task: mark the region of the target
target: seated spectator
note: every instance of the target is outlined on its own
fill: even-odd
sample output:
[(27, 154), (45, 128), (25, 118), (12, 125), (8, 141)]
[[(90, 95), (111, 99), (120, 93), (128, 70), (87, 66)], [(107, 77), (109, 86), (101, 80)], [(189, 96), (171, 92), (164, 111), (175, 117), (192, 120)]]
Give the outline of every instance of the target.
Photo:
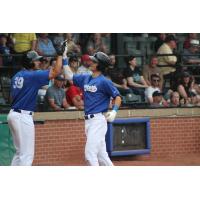
[(185, 64), (200, 64), (200, 58), (198, 54), (199, 54), (199, 40), (193, 40), (195, 39), (191, 40), (190, 41), (190, 47), (188, 49), (184, 49), (183, 56), (183, 60)]
[(74, 40), (73, 39), (73, 34), (71, 33), (67, 33), (66, 35), (66, 39), (68, 42), (68, 51), (69, 55), (71, 52), (71, 54), (76, 53), (80, 53), (81, 52), (81, 48), (80, 45), (76, 44)]
[(159, 33), (158, 36), (157, 40), (156, 40), (154, 45), (155, 51), (156, 53), (160, 47), (161, 46), (162, 46), (165, 41), (166, 37), (166, 34), (164, 33)]
[(12, 64), (12, 56), (10, 54), (10, 50), (7, 45), (7, 36), (3, 34), (1, 34), (0, 37), (0, 54), (4, 55), (2, 57), (2, 64), (6, 66), (7, 65)]
[(103, 43), (102, 38), (100, 33), (96, 33), (92, 34), (92, 35), (87, 44), (87, 51), (89, 55), (93, 55), (95, 52), (100, 51), (107, 53), (108, 53), (108, 47)]
[(54, 84), (52, 86), (47, 89), (47, 92), (45, 98), (46, 103), (49, 111), (59, 111), (66, 110), (69, 106), (69, 104), (67, 102), (65, 92), (63, 88), (62, 88), (64, 84), (65, 81), (64, 76), (60, 75), (54, 79)]
[(92, 74), (91, 70), (89, 68), (91, 60), (90, 59), (88, 54), (84, 54), (86, 55), (82, 55), (81, 60), (81, 66), (79, 66), (77, 72), (78, 74), (82, 74), (87, 73)]
[(110, 62), (111, 65), (107, 68), (105, 73), (106, 77), (110, 79), (117, 88), (119, 91), (121, 95), (126, 96), (126, 94), (132, 93), (132, 91), (127, 85), (127, 81), (123, 74), (123, 73), (122, 69), (120, 69), (115, 66), (116, 62), (115, 55), (111, 54), (113, 55), (108, 56), (110, 57), (111, 64)]
[(15, 53), (25, 53), (31, 50), (36, 50), (36, 39), (37, 41), (36, 34), (34, 33), (15, 33), (12, 35), (12, 39), (14, 44), (14, 49)]
[(137, 95), (141, 95), (142, 101), (146, 100), (145, 99), (145, 95), (144, 94), (145, 88), (149, 87), (148, 86), (142, 75), (141, 71), (137, 68), (137, 62), (135, 57), (134, 56), (130, 56), (127, 58), (127, 62), (128, 66), (124, 71), (124, 75), (127, 80), (128, 86), (132, 89), (133, 93)]
[(153, 103), (153, 96), (152, 96), (155, 91), (159, 91), (160, 92), (159, 84), (161, 79), (160, 80), (160, 76), (156, 74), (152, 74), (151, 76), (151, 80), (150, 85), (149, 87), (145, 89), (145, 96), (146, 102), (147, 102), (151, 104)]
[(195, 40), (198, 39), (197, 33), (189, 33), (188, 36), (184, 42), (184, 49), (188, 49), (190, 46), (190, 42), (191, 40)]
[(179, 107), (180, 105), (180, 97), (179, 93), (175, 91), (176, 92), (172, 92), (170, 96), (170, 100), (169, 107)]
[(177, 57), (175, 55), (171, 55), (173, 54), (173, 51), (176, 47), (176, 40), (174, 36), (172, 35), (168, 35), (165, 40), (165, 43), (158, 49), (157, 53), (158, 55), (163, 54), (168, 54), (170, 55), (158, 56), (158, 65), (161, 66), (165, 66), (161, 68), (163, 75), (167, 75), (175, 71), (175, 69), (174, 67), (177, 61)]
[(150, 64), (145, 66), (144, 65), (143, 72), (143, 76), (146, 82), (150, 87), (151, 83), (151, 75), (153, 74), (157, 74), (160, 78), (159, 87), (161, 91), (163, 88), (163, 76), (160, 68), (157, 66), (158, 62), (157, 56), (152, 56), (151, 59)]
[[(71, 56), (71, 58), (70, 56), (68, 61), (69, 63), (68, 64), (71, 70), (74, 74), (76, 74), (78, 69), (78, 60), (77, 56)], [(66, 80), (67, 80), (67, 75), (66, 68), (63, 68), (63, 73)], [(72, 83), (73, 85), (73, 81), (69, 81), (71, 85)]]
[(108, 55), (109, 53), (110, 55), (111, 47), (111, 34), (109, 33), (102, 33), (101, 35), (102, 39), (102, 43), (103, 43), (105, 47), (104, 47)]
[(53, 56), (57, 56), (55, 55), (57, 54), (52, 42), (48, 37), (48, 33), (41, 33), (40, 32), (39, 37), (37, 41), (37, 46), (36, 48), (39, 55), (51, 57)]
[(195, 94), (194, 83), (194, 78), (186, 71), (182, 73), (179, 85), (178, 84), (177, 90), (179, 93), (181, 98), (184, 99), (184, 103), (185, 105), (190, 104), (197, 104), (199, 103), (199, 99), (196, 93)]
[(77, 87), (72, 84), (71, 83), (66, 92), (67, 103), (68, 102), (70, 106), (75, 106), (77, 109), (82, 110), (84, 109), (83, 94), (82, 90), (78, 87)]
[(72, 72), (76, 74), (78, 69), (78, 65), (79, 61), (77, 56), (72, 56), (70, 57), (69, 58), (69, 66)]
[(165, 107), (169, 106), (168, 105), (165, 100), (164, 102), (163, 99), (164, 101), (163, 95), (164, 94), (158, 91), (154, 91), (156, 92), (153, 92), (152, 97), (153, 97), (153, 101), (150, 106), (154, 108)]

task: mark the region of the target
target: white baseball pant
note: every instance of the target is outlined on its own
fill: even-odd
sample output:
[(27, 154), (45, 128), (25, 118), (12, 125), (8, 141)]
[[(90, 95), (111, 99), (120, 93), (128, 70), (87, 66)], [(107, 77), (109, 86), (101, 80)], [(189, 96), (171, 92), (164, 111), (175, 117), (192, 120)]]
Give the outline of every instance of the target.
[(16, 149), (16, 152), (13, 158), (11, 165), (14, 166), (31, 166), (33, 161), (34, 155), (35, 134), (35, 131), (33, 119), (32, 115), (27, 114), (25, 110), (22, 114), (14, 111), (12, 109), (9, 113), (7, 118), (9, 127), (13, 137), (13, 142)]
[(106, 146), (105, 137), (107, 130), (107, 122), (104, 115), (101, 113), (97, 113), (99, 114), (94, 114), (94, 117), (89, 119), (85, 120), (85, 130), (87, 141), (86, 140), (85, 153), (85, 158), (89, 165), (94, 166), (112, 166), (113, 164), (110, 159), (107, 152), (106, 151)]

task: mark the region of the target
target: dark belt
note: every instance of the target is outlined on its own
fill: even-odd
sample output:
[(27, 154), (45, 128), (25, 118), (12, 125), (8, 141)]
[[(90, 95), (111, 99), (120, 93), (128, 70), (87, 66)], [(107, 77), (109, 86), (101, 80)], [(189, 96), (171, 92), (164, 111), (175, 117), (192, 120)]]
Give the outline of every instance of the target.
[[(19, 113), (23, 113), (23, 111), (19, 109), (14, 109), (12, 110)], [(27, 114), (31, 115), (34, 114), (30, 111), (31, 112), (27, 111), (26, 110)], [(29, 113), (28, 114), (28, 112), (29, 112)]]
[(90, 115), (85, 115), (84, 118), (86, 120), (93, 118), (94, 118), (94, 114), (88, 114)]

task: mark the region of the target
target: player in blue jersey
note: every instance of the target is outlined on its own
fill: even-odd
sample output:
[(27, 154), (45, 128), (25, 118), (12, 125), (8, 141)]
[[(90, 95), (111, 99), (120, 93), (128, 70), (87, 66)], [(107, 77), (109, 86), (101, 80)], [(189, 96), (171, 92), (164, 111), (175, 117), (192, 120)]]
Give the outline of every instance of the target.
[[(106, 151), (105, 137), (107, 130), (107, 121), (110, 122), (114, 121), (119, 107), (121, 103), (121, 98), (119, 92), (110, 80), (107, 79), (103, 74), (106, 67), (110, 64), (110, 60), (108, 56), (102, 52), (98, 52), (93, 55), (95, 56), (90, 56), (91, 62), (89, 69), (92, 71), (92, 75), (88, 74), (79, 74), (73, 75), (73, 74), (66, 62), (64, 66), (64, 71), (66, 76), (68, 80), (73, 80), (74, 85), (80, 87), (84, 92), (84, 101), (85, 123), (85, 131), (87, 139), (85, 149), (85, 158), (89, 165), (94, 166), (104, 165), (105, 166), (109, 166), (113, 165)], [(111, 97), (113, 99), (114, 105), (112, 111), (108, 112), (107, 113)]]
[(65, 41), (62, 50), (63, 50), (57, 58), (55, 67), (49, 70), (39, 70), (40, 60), (42, 57), (38, 55), (36, 51), (31, 51), (24, 55), (23, 62), (23, 69), (14, 76), (11, 81), (11, 94), (12, 102), (11, 109), (9, 113), (7, 118), (9, 127), (11, 131), (13, 138), (13, 142), (16, 149), (16, 152), (13, 158), (11, 165), (18, 166), (22, 165), (25, 166), (33, 165), (32, 164), (34, 156), (35, 136), (35, 130), (33, 120), (33, 113), (36, 108), (36, 100), (39, 89), (44, 85), (48, 85), (50, 79), (54, 78), (61, 72), (62, 64), (62, 57), (63, 51), (67, 51), (67, 45)]

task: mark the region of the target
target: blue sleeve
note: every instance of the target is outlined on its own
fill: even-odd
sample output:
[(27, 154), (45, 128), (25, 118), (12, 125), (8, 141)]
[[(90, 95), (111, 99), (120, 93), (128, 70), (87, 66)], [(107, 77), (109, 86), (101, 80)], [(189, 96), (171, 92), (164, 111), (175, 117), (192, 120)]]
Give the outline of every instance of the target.
[(62, 60), (63, 67), (64, 66), (68, 65), (68, 59), (66, 58)]
[(73, 76), (73, 81), (74, 85), (75, 85), (83, 89), (84, 87), (85, 82), (86, 78), (87, 77), (91, 75), (76, 74)]
[(108, 80), (107, 79), (104, 83), (104, 86), (107, 94), (112, 97), (115, 98), (116, 96), (120, 96), (120, 94), (116, 87), (113, 85), (112, 81)]
[(34, 79), (35, 79), (38, 86), (39, 87), (43, 87), (41, 86), (48, 85), (49, 83), (49, 76), (50, 70), (39, 70), (35, 72), (34, 75)]

